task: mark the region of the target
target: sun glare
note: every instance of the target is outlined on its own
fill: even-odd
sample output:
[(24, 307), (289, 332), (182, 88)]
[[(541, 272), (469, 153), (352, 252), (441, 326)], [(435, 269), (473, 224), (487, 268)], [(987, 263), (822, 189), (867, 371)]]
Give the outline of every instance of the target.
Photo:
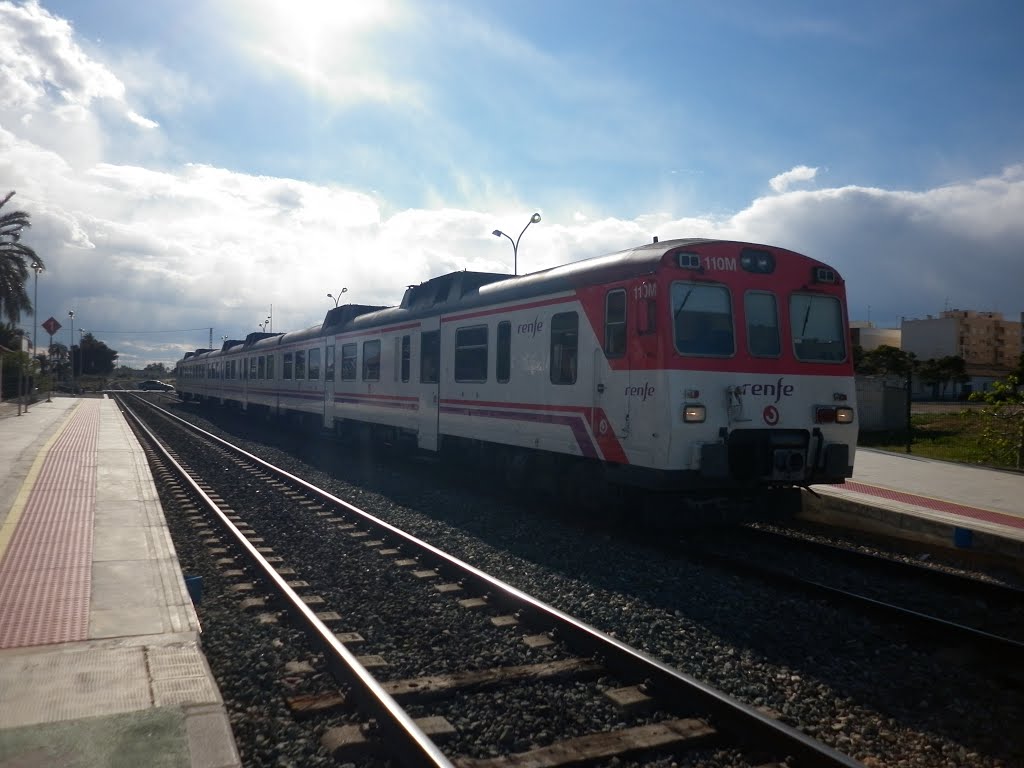
[(391, 20), (398, 13), (393, 3), (380, 0), (369, 2), (356, 2), (349, 0), (262, 0), (255, 9), (248, 3), (240, 10), (252, 20), (261, 19), (258, 23), (267, 41), (293, 54), (343, 47), (357, 35)]

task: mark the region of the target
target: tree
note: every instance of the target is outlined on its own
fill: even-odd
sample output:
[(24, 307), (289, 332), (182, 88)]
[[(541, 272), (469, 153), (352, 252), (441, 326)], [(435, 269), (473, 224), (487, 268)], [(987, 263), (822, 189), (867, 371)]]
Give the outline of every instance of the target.
[(1024, 468), (1024, 392), (1021, 388), (1021, 379), (1012, 374), (1002, 380), (996, 380), (988, 391), (971, 393), (970, 400), (987, 404), (981, 410), (985, 423), (983, 430), (983, 444), (990, 460), (1003, 466), (1014, 466), (1018, 469)]
[(15, 193), (11, 190), (0, 202), (0, 318), (5, 318), (12, 324), (19, 321), (21, 313), (32, 314), (34, 310), (26, 289), (30, 269), (34, 264), (42, 268), (44, 265), (32, 248), (20, 242), (22, 231), (31, 226), (29, 214), (22, 211), (2, 212), (3, 206), (8, 203)]
[(18, 394), (21, 390), (19, 384), (21, 378), (27, 371), (28, 357), (27, 353), (22, 352), (22, 341), (25, 335), (24, 331), (11, 323), (0, 323), (0, 398), (9, 398)]
[(109, 348), (102, 342), (97, 340), (92, 333), (86, 333), (82, 336), (75, 356), (78, 360), (77, 370), (80, 375), (107, 375), (113, 372), (117, 351)]
[(933, 395), (944, 399), (947, 387), (951, 382), (963, 384), (971, 379), (966, 371), (966, 362), (961, 356), (946, 356), (938, 359), (930, 359), (922, 363), (919, 369), (919, 374), (922, 381), (935, 387), (941, 386), (937, 392), (933, 391)]
[(161, 378), (167, 375), (168, 371), (166, 367), (163, 363), (150, 363), (143, 369), (143, 373), (154, 378)]
[(861, 353), (859, 363), (855, 366), (857, 374), (896, 375), (903, 377), (916, 368), (917, 360), (915, 355), (888, 345), (880, 345), (874, 349)]
[(50, 345), (48, 350), (52, 368), (52, 372), (57, 379), (65, 379), (69, 378), (69, 351), (67, 347), (59, 342), (55, 342)]

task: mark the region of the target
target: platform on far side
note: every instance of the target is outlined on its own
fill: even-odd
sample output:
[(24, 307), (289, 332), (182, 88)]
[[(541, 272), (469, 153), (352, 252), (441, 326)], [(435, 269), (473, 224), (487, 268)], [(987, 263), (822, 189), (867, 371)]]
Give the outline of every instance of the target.
[(857, 448), (853, 477), (841, 486), (816, 485), (803, 495), (803, 518), (843, 524), (940, 546), (974, 550), (1020, 561), (1024, 569), (1024, 474), (870, 449)]
[(31, 405), (27, 412), (0, 417), (0, 465), (10, 469), (0, 476), (0, 685), (0, 766), (99, 765), (119, 764), (216, 768), (240, 765), (224, 705), (200, 646), (199, 627), (145, 456), (113, 399), (56, 398)]

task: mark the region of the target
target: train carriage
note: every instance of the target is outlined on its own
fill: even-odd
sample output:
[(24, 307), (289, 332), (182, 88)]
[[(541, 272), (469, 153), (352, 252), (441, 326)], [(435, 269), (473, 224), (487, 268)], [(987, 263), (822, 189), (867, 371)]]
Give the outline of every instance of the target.
[(837, 271), (823, 263), (782, 248), (730, 241), (693, 239), (663, 241), (522, 276), (457, 271), (408, 288), (400, 306), (386, 308), (352, 305), (332, 309), (320, 326), (284, 335), (253, 334), (243, 342), (228, 342), (219, 350), (196, 350), (179, 363), (179, 390), (184, 396), (305, 417), (330, 430), (359, 432), (432, 452), (459, 453), (502, 466), (516, 481), (543, 474), (594, 489), (606, 484), (684, 489), (728, 489), (839, 483), (851, 475), (857, 434), (854, 383), (844, 284)]

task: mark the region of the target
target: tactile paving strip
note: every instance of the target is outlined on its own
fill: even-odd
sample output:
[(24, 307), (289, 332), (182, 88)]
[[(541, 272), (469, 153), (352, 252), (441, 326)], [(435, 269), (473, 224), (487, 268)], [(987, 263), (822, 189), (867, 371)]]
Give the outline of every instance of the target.
[(847, 481), (839, 488), (846, 490), (950, 514), (1018, 529), (1024, 529), (1024, 518), (995, 511), (978, 508), (943, 500), (851, 481)]
[(96, 456), (101, 404), (99, 400), (83, 400), (49, 450), (0, 565), (0, 649), (84, 640), (88, 637), (94, 516), (95, 512)]

